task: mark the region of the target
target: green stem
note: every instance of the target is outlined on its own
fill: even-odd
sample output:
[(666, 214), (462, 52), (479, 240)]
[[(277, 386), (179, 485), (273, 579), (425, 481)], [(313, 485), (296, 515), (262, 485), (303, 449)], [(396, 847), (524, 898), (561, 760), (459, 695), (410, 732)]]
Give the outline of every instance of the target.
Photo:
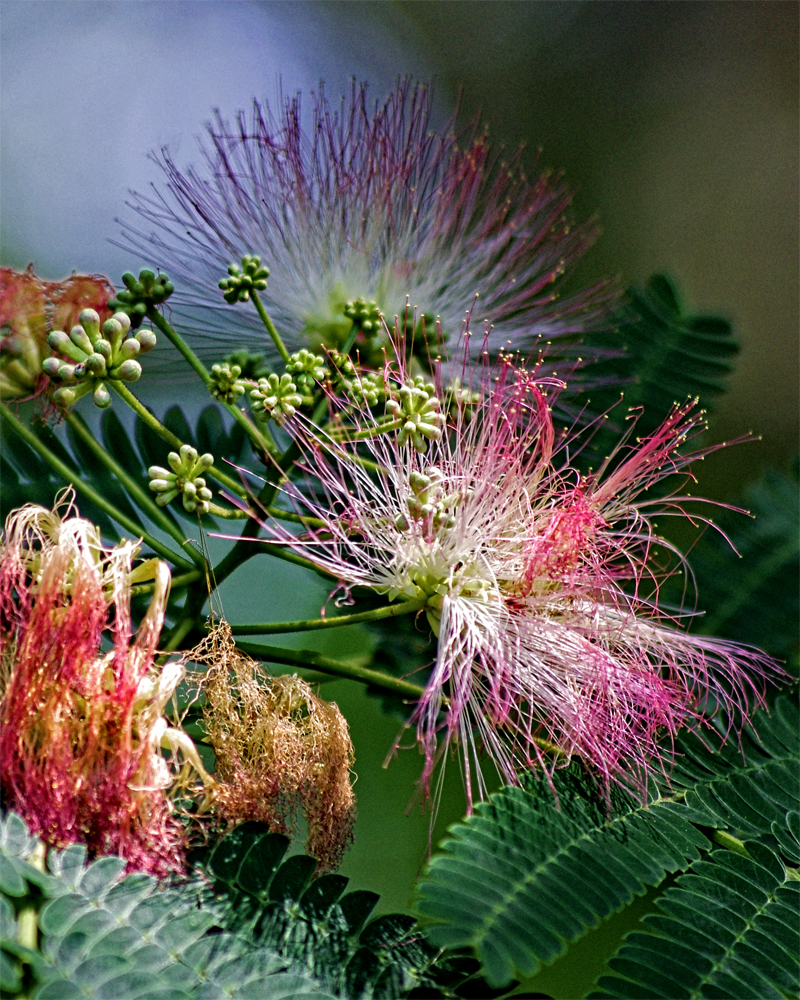
[(183, 444), (181, 440), (160, 422), (128, 388), (122, 381), (109, 379), (109, 384), (141, 420), (172, 447), (179, 451)]
[(196, 590), (188, 592), (182, 612), (165, 643), (162, 647), (162, 651), (166, 653), (173, 652), (178, 648), (185, 638), (196, 626), (198, 618), (208, 595), (206, 591)]
[(371, 428), (365, 428), (349, 435), (345, 430), (329, 432), (329, 435), (334, 442), (339, 443), (349, 443), (353, 441), (366, 440), (370, 439), (399, 428), (403, 425), (404, 419), (396, 419), (384, 424), (377, 424)]
[(289, 354), (278, 333), (264, 307), (257, 292), (252, 288), (250, 295), (262, 321), (282, 358), (285, 364), (289, 362)]
[(341, 627), (403, 615), (419, 611), (424, 605), (424, 601), (413, 600), (365, 612), (328, 618), (277, 623), (231, 626), (232, 633), (239, 635), (260, 635), (317, 630)]
[[(180, 451), (183, 444), (178, 437), (168, 430), (120, 380), (108, 380), (110, 385), (117, 393), (134, 411), (141, 420), (170, 445)], [(244, 491), (240, 484), (220, 471), (213, 465), (207, 470), (207, 474), (215, 479), (228, 490), (240, 496), (245, 496)]]
[[(208, 370), (179, 334), (155, 308), (151, 306), (148, 310), (147, 316), (170, 341), (182, 355), (206, 386), (212, 396), (214, 385)], [(236, 406), (223, 401), (224, 406), (236, 421), (240, 424), (257, 447), (270, 453), (274, 453), (274, 447), (271, 441), (263, 436), (258, 429), (242, 410)]]
[[(171, 579), (171, 591), (175, 591), (181, 589), (190, 585), (203, 577), (204, 573), (199, 570), (192, 570)], [(148, 583), (133, 586), (130, 592), (134, 595), (144, 595), (153, 592), (156, 585), (155, 583)]]
[[(239, 539), (230, 551), (213, 570), (213, 577), (217, 586), (233, 572), (240, 565), (259, 551), (258, 546), (254, 544), (260, 531), (260, 525), (254, 517), (246, 523)], [(280, 482), (286, 477), (297, 459), (302, 453), (296, 441), (292, 441), (280, 457), (276, 461), (273, 469), (275, 481), (267, 480), (261, 490), (257, 498), (262, 507), (269, 510), (274, 501)], [(305, 566), (324, 576), (331, 576), (308, 561), (289, 551), (285, 551), (270, 545), (267, 550), (270, 554), (296, 564)], [(327, 401), (323, 396), (314, 410), (310, 420), (317, 424), (327, 411)]]
[(213, 386), (209, 372), (200, 360), (163, 316), (151, 305), (147, 311), (147, 318), (156, 325), (165, 335), (209, 388)]
[[(34, 952), (38, 950), (39, 943), (38, 906), (33, 903), (22, 908), (18, 914), (17, 923), (18, 927), (17, 940), (18, 944)], [(45, 873), (46, 845), (40, 841), (26, 859), (28, 863), (41, 872)]]
[(325, 521), (314, 517), (288, 512), (278, 508), (271, 507), (266, 510), (267, 515), (276, 519), (299, 524), (309, 528), (323, 528), (327, 526)]
[(274, 458), (279, 457), (280, 451), (267, 427), (262, 431), (252, 419), (237, 406), (223, 402), (223, 404), (233, 417), (243, 428), (257, 447)]
[(214, 503), (209, 503), (209, 513), (214, 516), (231, 520), (240, 520), (248, 517), (248, 513), (237, 508), (235, 509), (224, 508)]
[(348, 355), (350, 350), (355, 342), (355, 340), (360, 328), (354, 321), (352, 324), (351, 329), (345, 342), (341, 350), (341, 355)]
[(354, 666), (330, 658), (311, 650), (295, 650), (246, 642), (237, 642), (237, 647), (247, 654), (259, 659), (275, 663), (310, 667), (320, 672), (353, 680), (388, 691), (393, 694), (412, 699), (417, 700), (424, 694), (424, 688), (406, 681), (378, 671)]
[[(89, 450), (114, 474), (121, 484), (136, 501), (150, 519), (162, 530), (173, 538), (183, 550), (186, 543), (186, 537), (155, 503), (151, 497), (96, 440), (80, 416), (68, 410), (64, 414), (66, 421)], [(203, 566), (204, 562), (201, 554), (190, 547), (185, 550), (196, 565)]]
[(18, 420), (4, 404), (0, 401), (0, 412), (15, 432), (34, 450), (68, 483), (94, 503), (134, 537), (141, 537), (153, 550), (175, 566), (185, 570), (192, 570), (192, 563), (186, 561), (146, 531), (143, 526), (132, 520), (106, 499), (46, 447), (31, 430)]

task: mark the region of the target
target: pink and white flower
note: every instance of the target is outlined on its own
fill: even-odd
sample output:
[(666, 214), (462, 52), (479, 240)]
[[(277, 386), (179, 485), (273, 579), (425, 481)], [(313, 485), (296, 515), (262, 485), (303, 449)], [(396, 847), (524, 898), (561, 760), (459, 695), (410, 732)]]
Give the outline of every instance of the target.
[[(73, 512), (69, 498), (53, 511), (30, 504), (10, 514), (0, 544), (0, 783), (6, 807), (19, 811), (33, 831), (54, 847), (84, 842), (94, 855), (118, 854), (130, 867), (162, 876), (185, 866), (186, 834), (165, 792), (175, 778), (161, 752), (163, 747), (182, 754), (204, 781), (210, 780), (188, 735), (170, 727), (162, 712), (184, 673), (182, 663), (154, 663), (171, 579), (167, 564), (155, 559), (132, 566), (139, 544), (124, 540), (111, 549), (102, 544), (99, 529)], [(131, 585), (153, 579), (151, 605), (134, 634), (130, 611)]]
[[(449, 746), (459, 747), (469, 802), (485, 793), (478, 757), (489, 754), (504, 782), (517, 783), (519, 772), (544, 763), (544, 748), (557, 748), (561, 762), (576, 756), (592, 767), (606, 787), (613, 780), (643, 786), (653, 765), (667, 766), (664, 748), (682, 725), (720, 711), (730, 720), (742, 719), (753, 703), (761, 703), (765, 681), (780, 676), (780, 667), (756, 649), (687, 633), (680, 613), (660, 606), (658, 588), (663, 577), (684, 567), (681, 557), (656, 535), (652, 522), (656, 513), (685, 515), (681, 498), (643, 499), (640, 494), (659, 480), (686, 468), (692, 457), (677, 451), (704, 423), (691, 404), (676, 407), (652, 436), (634, 442), (629, 433), (599, 471), (583, 475), (569, 464), (582, 435), (556, 432), (550, 410), (559, 386), (504, 359), (473, 377), (481, 394), (472, 413), (456, 408), (447, 428), (432, 427), (427, 441), (415, 442), (389, 411), (377, 424), (371, 412), (332, 400), (333, 417), (325, 431), (297, 417), (297, 434), (304, 451), (304, 469), (317, 489), (285, 487), (300, 509), (324, 523), (299, 537), (272, 520), (264, 524), (270, 539), (291, 546), (348, 587), (366, 587), (395, 599), (418, 600), (439, 642), (426, 690), (409, 720), (425, 753), (423, 789)], [(386, 371), (388, 383), (405, 384), (408, 375), (395, 367)]]
[(205, 164), (182, 171), (166, 149), (153, 159), (163, 170), (167, 184), (148, 195), (136, 194), (132, 203), (145, 228), (125, 222), (126, 246), (167, 271), (178, 287), (170, 305), (194, 315), (193, 327), (211, 335), (213, 350), (261, 346), (265, 334), (252, 308), (224, 305), (216, 287), (229, 265), (256, 254), (272, 272), (262, 299), (287, 344), (340, 348), (352, 325), (344, 313), (345, 303), (359, 298), (374, 301), (386, 316), (404, 315), (407, 301), (423, 315), (439, 318), (447, 335), (458, 335), (467, 303), (480, 294), (476, 317), (502, 326), (502, 337), (518, 343), (582, 333), (609, 322), (609, 308), (616, 298), (614, 282), (603, 282), (580, 293), (560, 294), (560, 277), (584, 254), (596, 237), (595, 223), (574, 224), (568, 212), (573, 195), (560, 176), (543, 173), (528, 180), (522, 171), (519, 152), (504, 163), (491, 149), (483, 128), (457, 129), (455, 117), (436, 130), (432, 89), (405, 80), (383, 101), (370, 108), (366, 86), (355, 86), (338, 107), (321, 90), (312, 97), (311, 122), (305, 122), (299, 96), (281, 101), (277, 111), (255, 100), (250, 117), (242, 111), (231, 123), (216, 113), (201, 151)]

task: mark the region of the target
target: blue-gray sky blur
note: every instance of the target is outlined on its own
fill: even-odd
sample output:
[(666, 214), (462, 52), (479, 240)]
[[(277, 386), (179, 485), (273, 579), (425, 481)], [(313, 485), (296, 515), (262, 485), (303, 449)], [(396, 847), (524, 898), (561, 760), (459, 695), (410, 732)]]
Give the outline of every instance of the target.
[(196, 159), (196, 139), (214, 106), (229, 114), (248, 106), (253, 96), (274, 97), (279, 77), (286, 92), (307, 91), (324, 79), (332, 94), (344, 89), (352, 76), (370, 80), (377, 95), (387, 91), (398, 73), (430, 74), (430, 65), (390, 37), (379, 20), (366, 7), (355, 32), (327, 5), (234, 0), (199, 2), (128, 2), (3, 0), (2, 11), (2, 246), (2, 262), (20, 267), (33, 260), (39, 273), (56, 279), (73, 270), (107, 273), (115, 282), (132, 265), (130, 255), (110, 244), (129, 189), (143, 189), (160, 175), (145, 154), (166, 144), (182, 159)]
[(329, 95), (345, 90), (351, 77), (370, 81), (375, 98), (388, 91), (397, 74), (436, 75), (443, 112), (463, 85), (465, 114), (483, 110), (495, 142), (528, 144), (528, 165), (541, 145), (541, 165), (565, 171), (577, 190), (578, 215), (598, 214), (605, 234), (582, 266), (583, 280), (617, 272), (624, 283), (641, 282), (658, 269), (673, 275), (694, 310), (720, 311), (733, 321), (743, 346), (730, 392), (722, 401), (716, 430), (727, 438), (751, 431), (765, 435), (764, 444), (722, 454), (722, 465), (744, 477), (766, 461), (779, 461), (796, 448), (798, 423), (797, 8), (794, 2), (623, 2), (619, 1), (425, 2), (291, 2), (159, 0), (2, 0), (0, 262), (22, 268), (31, 260), (44, 277), (59, 278), (72, 269), (107, 273), (118, 284), (121, 271), (140, 263), (112, 245), (127, 191), (161, 179), (145, 154), (167, 143), (181, 164), (197, 161), (196, 140), (213, 106), (230, 115), (256, 97), (274, 97), (279, 76), (286, 92), (311, 89), (324, 78)]

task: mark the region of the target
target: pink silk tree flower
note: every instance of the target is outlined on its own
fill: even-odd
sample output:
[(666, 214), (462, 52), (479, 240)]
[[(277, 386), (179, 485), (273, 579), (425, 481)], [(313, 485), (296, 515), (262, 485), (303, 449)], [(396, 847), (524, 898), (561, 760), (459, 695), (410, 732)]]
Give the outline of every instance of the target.
[(61, 282), (49, 282), (39, 279), (30, 266), (24, 273), (0, 267), (0, 330), (4, 331), (0, 336), (0, 399), (26, 399), (38, 394), (47, 382), (42, 372), (42, 363), (51, 353), (47, 338), (51, 330), (70, 329), (77, 324), (80, 313), (84, 308), (91, 308), (98, 312), (102, 321), (110, 317), (112, 311), (106, 306), (115, 291), (105, 277), (74, 274)]
[[(447, 427), (431, 425), (426, 440), (416, 440), (396, 402), (382, 419), (363, 408), (331, 399), (332, 419), (325, 432), (301, 417), (294, 418), (308, 479), (304, 486), (285, 486), (297, 509), (322, 521), (323, 526), (298, 536), (274, 520), (263, 522), (270, 539), (293, 548), (347, 587), (367, 587), (394, 600), (418, 601), (439, 642), (428, 684), (410, 719), (426, 758), (421, 786), (427, 794), (435, 768), (451, 745), (461, 753), (468, 803), (485, 794), (478, 757), (488, 754), (504, 782), (517, 784), (519, 772), (545, 763), (543, 749), (556, 750), (560, 762), (576, 757), (588, 764), (607, 790), (612, 780), (644, 789), (652, 768), (668, 769), (666, 746), (681, 726), (720, 712), (733, 725), (763, 700), (764, 682), (781, 677), (780, 666), (756, 649), (687, 633), (681, 613), (661, 606), (658, 589), (663, 577), (684, 568), (682, 557), (656, 535), (652, 522), (655, 514), (687, 516), (680, 497), (639, 498), (645, 488), (686, 467), (694, 456), (677, 451), (704, 423), (691, 404), (676, 407), (649, 438), (633, 441), (629, 432), (599, 471), (585, 475), (572, 468), (567, 456), (581, 447), (583, 434), (555, 432), (550, 409), (560, 385), (518, 367), (508, 355), (474, 375), (470, 407), (451, 406)], [(412, 381), (396, 364), (384, 376), (397, 395)], [(429, 414), (443, 413), (449, 401), (439, 386), (441, 405), (425, 402)]]
[(595, 223), (573, 224), (568, 211), (573, 195), (560, 176), (543, 173), (529, 180), (521, 169), (520, 152), (503, 161), (491, 150), (484, 128), (458, 129), (455, 116), (437, 131), (431, 88), (404, 80), (383, 101), (370, 106), (365, 85), (355, 86), (338, 107), (321, 89), (313, 96), (309, 122), (298, 97), (281, 101), (277, 111), (255, 100), (249, 117), (242, 111), (232, 123), (216, 114), (201, 150), (205, 165), (182, 171), (166, 149), (153, 158), (165, 174), (166, 186), (149, 195), (136, 194), (131, 205), (146, 228), (124, 223), (124, 245), (166, 270), (178, 288), (170, 304), (177, 309), (201, 306), (214, 349), (227, 342), (229, 350), (262, 345), (265, 335), (252, 308), (224, 306), (215, 289), (229, 264), (239, 264), (245, 255), (258, 255), (271, 273), (262, 301), (291, 349), (314, 347), (340, 348), (351, 327), (344, 304), (360, 299), (372, 302), (389, 318), (405, 314), (407, 302), (431, 323), (438, 317), (446, 334), (456, 337), (462, 326), (465, 305), (479, 295), (475, 318), (502, 325), (503, 337), (517, 344), (581, 333), (609, 323), (609, 309), (616, 297), (614, 282), (603, 282), (576, 294), (560, 294), (560, 277), (585, 253), (596, 237)]
[[(154, 663), (170, 582), (169, 567), (155, 559), (131, 566), (139, 543), (124, 541), (112, 548), (103, 546), (98, 528), (72, 513), (69, 495), (52, 511), (30, 504), (10, 514), (0, 548), (0, 787), (7, 807), (18, 811), (45, 841), (60, 848), (75, 842), (86, 843), (93, 855), (116, 854), (127, 860), (129, 868), (163, 876), (184, 866), (184, 833), (164, 791), (171, 781), (161, 751), (167, 726), (161, 714), (181, 675), (171, 663), (160, 669)], [(134, 634), (130, 612), (131, 584), (154, 579), (152, 603)]]

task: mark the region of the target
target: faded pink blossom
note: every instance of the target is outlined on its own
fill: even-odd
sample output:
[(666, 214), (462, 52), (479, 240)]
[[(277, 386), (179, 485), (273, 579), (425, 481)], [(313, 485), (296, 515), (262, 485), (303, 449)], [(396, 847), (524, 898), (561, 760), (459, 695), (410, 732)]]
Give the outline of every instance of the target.
[[(128, 861), (129, 867), (161, 875), (183, 868), (184, 833), (163, 791), (171, 781), (160, 753), (166, 725), (160, 714), (180, 675), (171, 663), (161, 669), (153, 665), (170, 582), (167, 564), (154, 560), (131, 567), (139, 544), (125, 541), (113, 548), (103, 547), (97, 527), (77, 516), (66, 501), (53, 512), (31, 504), (9, 515), (0, 551), (0, 662), (3, 668), (0, 703), (0, 787), (7, 807), (17, 810), (46, 842), (59, 847), (81, 841), (96, 855), (117, 854)], [(130, 583), (153, 578), (156, 584), (150, 607), (134, 635), (130, 614)]]
[(113, 286), (103, 276), (73, 275), (62, 281), (48, 283), (34, 274), (32, 264), (24, 273), (8, 268), (0, 268), (0, 399), (22, 399), (37, 395), (47, 381), (42, 374), (42, 363), (50, 354), (47, 338), (49, 332), (59, 329), (69, 330), (78, 323), (80, 312), (85, 308), (96, 309), (103, 321), (112, 315), (106, 304), (114, 292)]
[[(516, 783), (520, 772), (545, 762), (543, 747), (557, 747), (560, 762), (576, 757), (590, 765), (606, 788), (612, 780), (644, 786), (651, 768), (668, 766), (668, 745), (680, 727), (720, 711), (732, 723), (762, 701), (765, 682), (781, 676), (778, 665), (756, 649), (687, 633), (682, 614), (659, 604), (662, 577), (685, 567), (678, 553), (672, 551), (672, 570), (662, 564), (671, 546), (657, 536), (652, 522), (656, 514), (686, 516), (682, 498), (642, 499), (646, 488), (687, 466), (693, 457), (677, 450), (704, 425), (691, 404), (676, 406), (659, 428), (643, 441), (626, 434), (602, 469), (584, 476), (568, 460), (586, 439), (579, 433), (556, 434), (550, 410), (559, 388), (554, 379), (542, 379), (505, 356), (497, 366), (462, 371), (467, 388), (480, 390), (468, 409), (452, 404), (449, 427), (421, 442), (391, 419), (399, 407), (388, 408), (380, 435), (368, 436), (377, 418), (352, 403), (332, 400), (332, 420), (324, 431), (300, 417), (294, 418), (311, 488), (285, 487), (299, 509), (325, 524), (298, 537), (274, 520), (264, 524), (270, 539), (290, 546), (348, 587), (368, 587), (393, 599), (419, 600), (439, 643), (426, 691), (409, 718), (425, 755), (423, 789), (449, 746), (461, 753), (468, 803), (485, 792), (478, 758), (487, 752), (505, 783)], [(411, 385), (410, 375), (396, 364), (385, 371), (390, 386)], [(443, 412), (447, 399), (439, 385), (441, 405), (425, 402), (430, 412)]]
[(143, 229), (125, 223), (125, 241), (145, 259), (166, 269), (178, 287), (171, 304), (179, 310), (199, 306), (213, 345), (250, 346), (263, 344), (264, 330), (252, 308), (225, 306), (216, 288), (229, 263), (239, 263), (244, 255), (259, 255), (271, 273), (262, 298), (283, 337), (293, 346), (341, 347), (352, 325), (343, 312), (346, 301), (372, 299), (386, 316), (404, 315), (407, 303), (428, 317), (439, 318), (446, 334), (457, 337), (466, 306), (479, 294), (475, 317), (500, 325), (502, 337), (532, 344), (537, 336), (552, 339), (607, 325), (616, 290), (612, 281), (575, 293), (561, 293), (562, 277), (597, 238), (595, 222), (575, 224), (570, 216), (571, 191), (560, 176), (543, 172), (528, 178), (522, 169), (520, 151), (506, 159), (490, 146), (484, 127), (458, 128), (455, 117), (436, 129), (432, 88), (401, 80), (385, 100), (371, 104), (365, 85), (354, 87), (341, 102), (331, 101), (321, 88), (311, 99), (310, 121), (305, 123), (300, 98), (280, 99), (277, 109), (254, 100), (251, 113), (226, 122), (218, 112), (208, 126), (202, 166), (181, 170), (167, 149), (154, 157), (167, 182), (149, 195), (136, 194), (131, 207), (141, 216)]

